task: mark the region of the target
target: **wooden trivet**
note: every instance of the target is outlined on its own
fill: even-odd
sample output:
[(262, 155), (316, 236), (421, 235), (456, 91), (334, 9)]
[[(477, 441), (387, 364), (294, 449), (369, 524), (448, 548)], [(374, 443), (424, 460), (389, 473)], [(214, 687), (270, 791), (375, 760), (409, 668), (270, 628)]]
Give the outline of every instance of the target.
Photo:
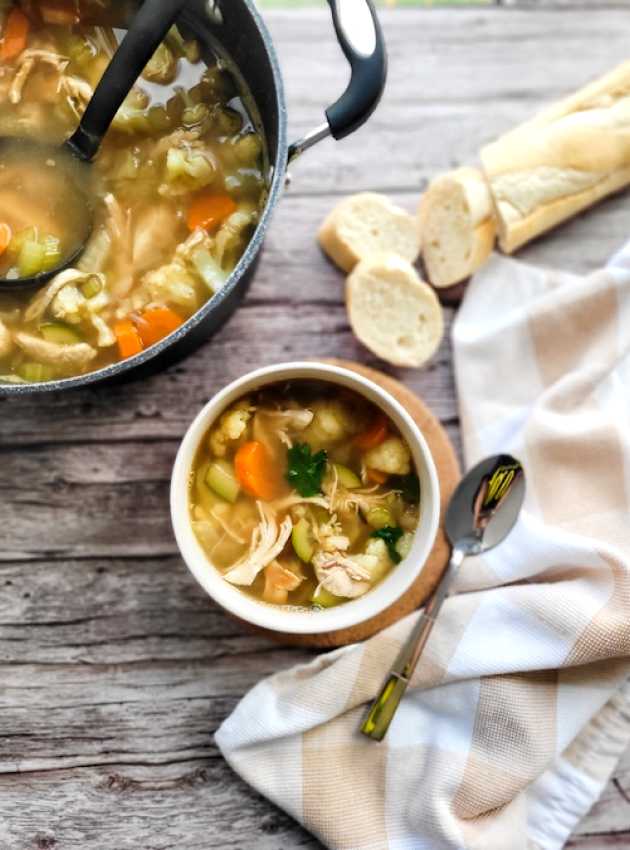
[[(295, 635), (261, 629), (247, 624), (253, 630), (285, 645), (319, 648), (333, 648), (361, 641), (392, 624), (422, 605), (435, 588), (448, 561), (449, 548), (441, 526), (433, 548), (422, 571), (412, 586), (395, 603), (378, 615), (358, 625), (329, 633), (310, 635)], [(453, 447), (448, 436), (438, 421), (421, 399), (398, 381), (378, 371), (356, 363), (339, 360), (325, 361), (354, 371), (375, 382), (397, 399), (417, 423), (427, 442), (435, 463), (441, 488), (441, 508), (442, 522), (447, 504), (460, 478), (459, 464)]]

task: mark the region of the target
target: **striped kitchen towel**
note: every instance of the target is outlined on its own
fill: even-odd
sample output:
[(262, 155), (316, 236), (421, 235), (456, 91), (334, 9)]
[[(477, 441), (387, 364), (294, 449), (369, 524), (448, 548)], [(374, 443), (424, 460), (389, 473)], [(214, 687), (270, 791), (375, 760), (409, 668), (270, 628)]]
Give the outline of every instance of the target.
[(418, 615), (413, 615), (366, 642), (318, 657), (311, 664), (278, 674), (254, 687), (220, 728), (215, 739), (226, 759), (242, 777), (336, 850), (557, 850), (598, 797), (630, 740), (630, 489), (630, 248), (601, 272), (583, 277), (538, 269), (498, 256), (472, 281), (455, 325), (453, 338), (466, 461), (470, 465), (489, 454), (508, 451), (524, 461), (529, 483), (525, 509), (515, 531), (500, 548), (463, 566), (456, 595), (447, 600), (406, 697), (383, 745), (361, 737), (357, 727)]

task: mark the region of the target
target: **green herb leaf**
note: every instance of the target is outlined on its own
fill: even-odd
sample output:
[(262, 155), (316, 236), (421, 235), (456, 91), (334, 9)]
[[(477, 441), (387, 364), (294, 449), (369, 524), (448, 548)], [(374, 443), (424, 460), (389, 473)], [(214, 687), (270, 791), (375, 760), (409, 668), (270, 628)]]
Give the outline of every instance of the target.
[(392, 476), (389, 483), (394, 489), (399, 491), (405, 501), (411, 504), (419, 504), (420, 500), (420, 484), (418, 476), (414, 473), (402, 476)]
[(313, 455), (309, 444), (296, 444), (288, 450), (288, 466), (287, 479), (290, 485), (303, 497), (317, 496), (321, 491), (322, 480), (326, 470), (327, 454), (323, 449)]
[(374, 531), (370, 536), (384, 541), (387, 547), (390, 558), (397, 565), (402, 559), (401, 554), (396, 550), (396, 545), (403, 535), (403, 529), (399, 527), (394, 527), (388, 526)]

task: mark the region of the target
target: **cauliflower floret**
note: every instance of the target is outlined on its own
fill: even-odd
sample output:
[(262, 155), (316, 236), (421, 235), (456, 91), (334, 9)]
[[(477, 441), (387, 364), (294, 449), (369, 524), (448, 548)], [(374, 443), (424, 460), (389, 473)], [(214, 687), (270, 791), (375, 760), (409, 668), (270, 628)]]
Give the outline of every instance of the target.
[(369, 572), (370, 576), (370, 580), (373, 584), (381, 580), (391, 568), (392, 564), (385, 542), (381, 539), (370, 539), (367, 544), (364, 553), (351, 556), (354, 561)]
[(145, 302), (137, 306), (143, 306), (147, 303), (154, 302), (163, 304), (170, 303), (181, 306), (192, 312), (197, 308), (199, 300), (196, 285), (196, 280), (186, 267), (179, 259), (175, 258), (172, 262), (148, 273), (143, 278), (138, 297)]
[(149, 81), (164, 84), (170, 83), (174, 80), (177, 73), (177, 60), (167, 45), (163, 43), (157, 48), (152, 57), (147, 64), (142, 74), (143, 78)]
[(309, 426), (304, 432), (304, 438), (309, 444), (319, 446), (331, 445), (357, 433), (360, 427), (353, 415), (350, 406), (341, 400), (315, 401), (311, 407), (313, 414), (313, 420)]
[(365, 465), (369, 468), (389, 474), (405, 475), (411, 472), (411, 453), (403, 440), (397, 437), (390, 437), (383, 442), (378, 446), (366, 452), (364, 456)]
[(215, 456), (222, 457), (226, 455), (229, 444), (236, 442), (244, 436), (252, 416), (252, 408), (248, 399), (242, 399), (230, 408), (221, 417), (217, 426), (211, 431), (209, 439), (210, 447)]
[(134, 86), (126, 97), (115, 116), (111, 126), (116, 130), (130, 134), (149, 131), (151, 128), (148, 118), (148, 109), (150, 102), (149, 95), (139, 87)]
[(55, 318), (66, 322), (70, 324), (80, 324), (82, 320), (86, 300), (76, 287), (72, 285), (65, 285), (58, 293), (53, 300), (51, 306), (51, 311)]
[(168, 150), (166, 158), (166, 170), (165, 174), (166, 182), (159, 187), (159, 193), (163, 196), (177, 196), (201, 189), (213, 183), (217, 175), (217, 164), (213, 154), (200, 143), (185, 143), (178, 147), (173, 147)]
[(100, 275), (93, 275), (76, 272), (75, 284), (91, 277), (99, 278), (102, 289), (94, 298), (86, 298), (75, 285), (69, 283), (62, 287), (53, 298), (50, 308), (54, 317), (69, 324), (79, 325), (85, 322), (91, 325), (97, 333), (97, 345), (102, 348), (110, 347), (117, 341), (114, 334), (108, 324), (97, 314), (109, 304), (109, 298), (104, 289), (104, 277)]

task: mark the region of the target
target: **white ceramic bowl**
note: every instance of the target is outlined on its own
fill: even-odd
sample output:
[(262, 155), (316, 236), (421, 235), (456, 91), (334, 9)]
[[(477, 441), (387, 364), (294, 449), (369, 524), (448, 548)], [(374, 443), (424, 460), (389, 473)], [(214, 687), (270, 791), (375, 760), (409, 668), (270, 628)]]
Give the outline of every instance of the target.
[[(433, 545), (439, 524), (440, 499), (438, 478), (433, 460), (421, 431), (406, 411), (393, 397), (371, 381), (353, 372), (336, 366), (309, 362), (291, 362), (263, 368), (248, 374), (230, 384), (208, 402), (189, 427), (177, 454), (171, 481), (171, 516), (178, 547), (187, 566), (199, 583), (214, 600), (238, 618), (264, 628), (285, 633), (302, 634), (323, 633), (353, 626), (379, 614), (403, 595), (421, 571)], [(218, 570), (212, 565), (193, 532), (189, 508), (189, 487), (192, 467), (198, 447), (217, 418), (236, 400), (262, 387), (276, 382), (297, 379), (314, 379), (333, 383), (355, 391), (383, 410), (393, 421), (410, 447), (420, 480), (421, 492), (421, 517), (410, 554), (390, 572), (388, 576), (364, 596), (327, 610), (305, 611), (286, 609), (255, 600), (224, 580)]]

